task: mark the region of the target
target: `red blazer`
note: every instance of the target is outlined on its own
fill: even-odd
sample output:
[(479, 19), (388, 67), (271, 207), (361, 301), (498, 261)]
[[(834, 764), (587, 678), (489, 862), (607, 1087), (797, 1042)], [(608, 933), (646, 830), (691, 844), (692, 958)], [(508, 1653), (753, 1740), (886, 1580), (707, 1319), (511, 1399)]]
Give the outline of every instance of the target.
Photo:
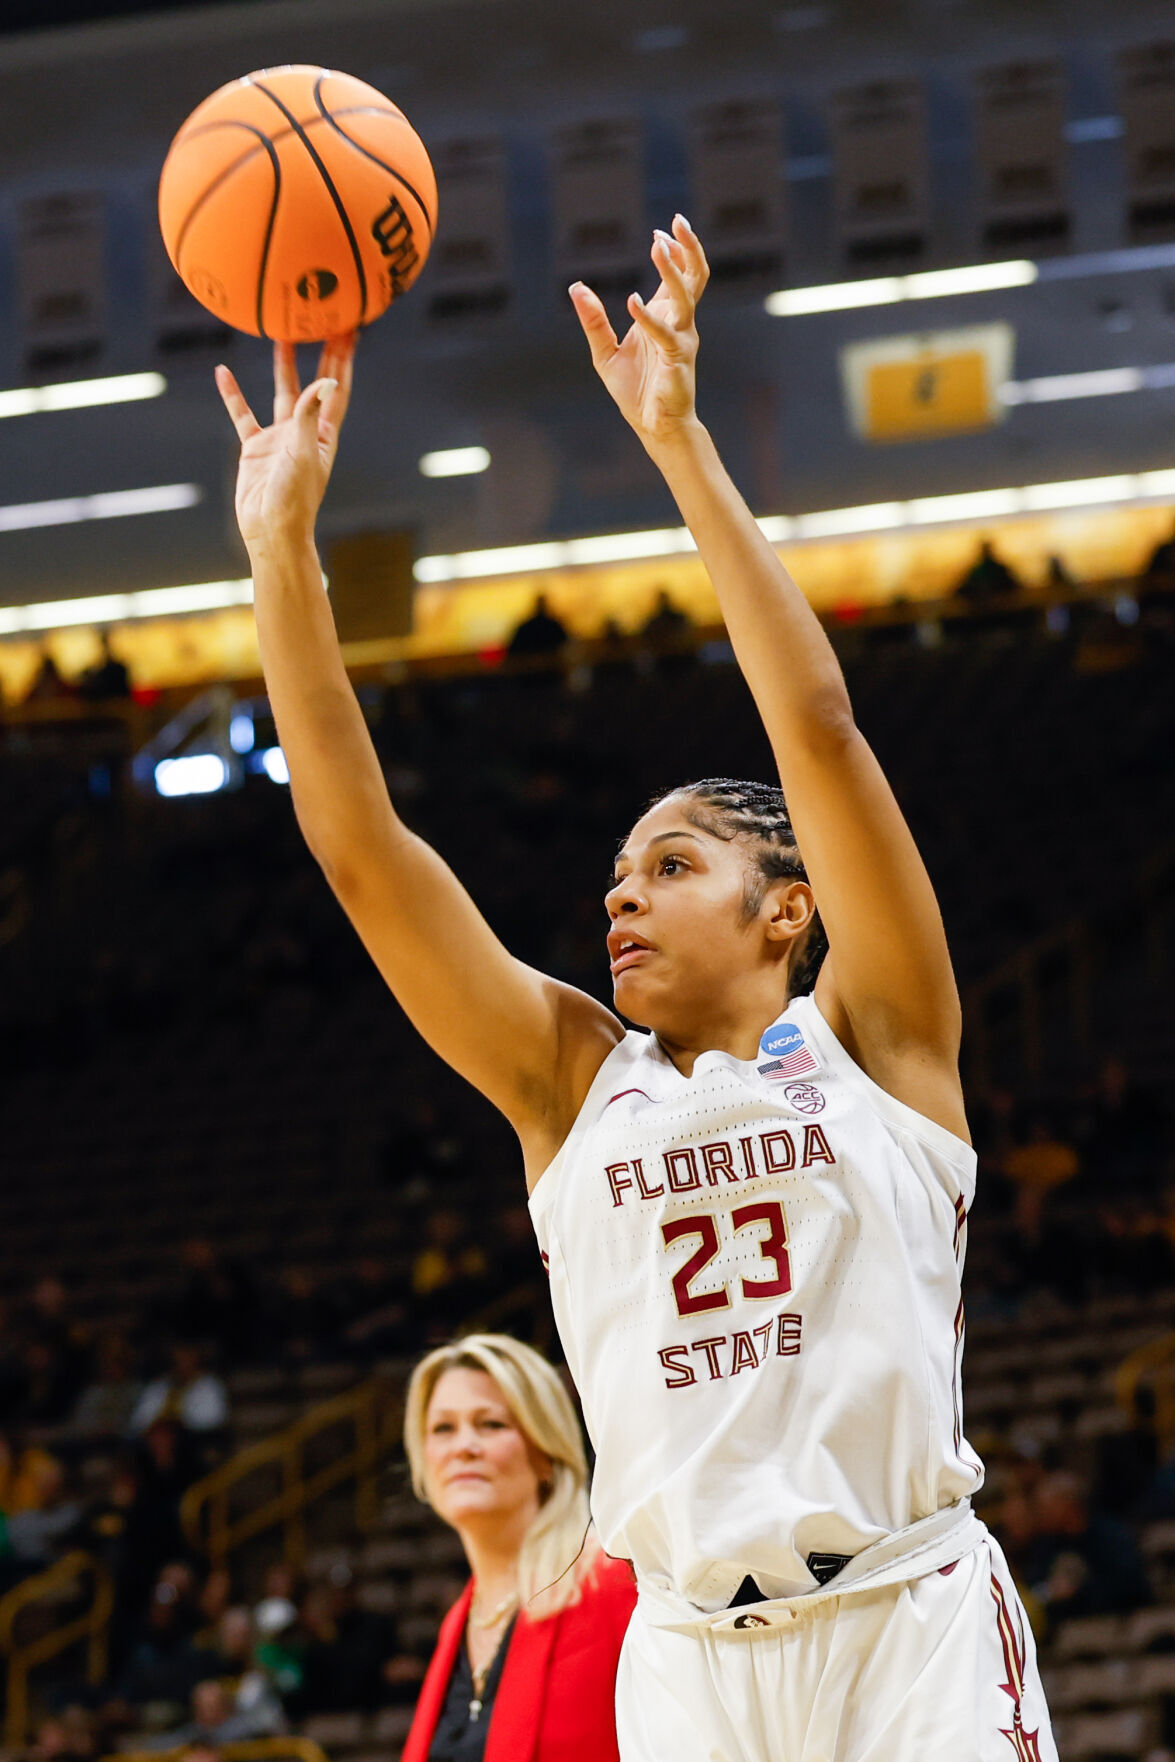
[[(636, 1589), (629, 1563), (602, 1556), (582, 1587), (580, 1601), (545, 1620), (534, 1621), (518, 1614), (488, 1723), (485, 1762), (618, 1762), (614, 1704), (616, 1673), (620, 1649), (636, 1599)], [(452, 1672), (464, 1636), (473, 1590), (472, 1581), (444, 1619), (400, 1762), (425, 1762), (446, 1697)]]

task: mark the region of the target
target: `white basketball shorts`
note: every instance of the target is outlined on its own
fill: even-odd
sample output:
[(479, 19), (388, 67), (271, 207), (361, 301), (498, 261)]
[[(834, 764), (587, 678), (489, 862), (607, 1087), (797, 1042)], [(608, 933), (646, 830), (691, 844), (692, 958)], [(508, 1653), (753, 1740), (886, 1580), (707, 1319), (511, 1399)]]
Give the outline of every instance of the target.
[(923, 1762), (1057, 1762), (1031, 1631), (999, 1545), (989, 1538), (952, 1565), (905, 1583), (819, 1601), (789, 1620), (738, 1632), (675, 1631), (642, 1618), (639, 1603), (623, 1643), (617, 1682), (617, 1723), (621, 1762)]

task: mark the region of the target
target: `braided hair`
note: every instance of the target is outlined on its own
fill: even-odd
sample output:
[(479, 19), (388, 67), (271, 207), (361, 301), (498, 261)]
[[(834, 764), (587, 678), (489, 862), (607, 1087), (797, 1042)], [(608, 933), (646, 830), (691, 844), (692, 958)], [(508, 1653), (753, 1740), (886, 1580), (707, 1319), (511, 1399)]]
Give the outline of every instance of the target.
[[(782, 789), (775, 785), (727, 778), (708, 778), (679, 785), (647, 804), (650, 808), (667, 799), (681, 798), (695, 806), (686, 816), (704, 830), (723, 840), (743, 839), (754, 846), (755, 865), (747, 874), (742, 911), (747, 922), (760, 910), (769, 883), (782, 879), (808, 880)], [(789, 998), (811, 991), (829, 945), (817, 910), (789, 965)]]

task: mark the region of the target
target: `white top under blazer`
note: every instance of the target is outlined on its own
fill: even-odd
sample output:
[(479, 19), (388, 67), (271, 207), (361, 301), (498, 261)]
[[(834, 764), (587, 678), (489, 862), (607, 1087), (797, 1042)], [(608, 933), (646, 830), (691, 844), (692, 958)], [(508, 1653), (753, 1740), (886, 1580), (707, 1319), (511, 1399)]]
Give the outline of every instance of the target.
[(983, 1481), (982, 1465), (963, 1439), (959, 1378), (963, 1330), (960, 1282), (976, 1161), (971, 1147), (883, 1091), (850, 1059), (810, 997), (793, 1000), (749, 1062), (716, 1050), (698, 1056), (691, 1079), (680, 1074), (653, 1035), (630, 1030), (604, 1061), (565, 1143), (536, 1186), (529, 1202), (561, 1337), (597, 1456), (591, 1510), (605, 1550), (632, 1560), (640, 1578), (708, 1612), (725, 1608), (749, 1574), (764, 1598), (794, 1597), (828, 1584), (849, 1556), (971, 1495)]

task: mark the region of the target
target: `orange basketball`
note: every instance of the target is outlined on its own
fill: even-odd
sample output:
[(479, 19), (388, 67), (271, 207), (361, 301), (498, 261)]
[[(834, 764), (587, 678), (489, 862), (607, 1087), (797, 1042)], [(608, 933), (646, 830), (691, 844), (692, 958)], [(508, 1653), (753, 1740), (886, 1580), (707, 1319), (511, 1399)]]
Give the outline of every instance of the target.
[(416, 280), (428, 255), (436, 221), (437, 185), (427, 150), (401, 111), (373, 87), (353, 77), (314, 66), (289, 66), (258, 71), (222, 87), (197, 107), (174, 138), (160, 176), (159, 215), (164, 242), (174, 268), (196, 299), (227, 324), (251, 334), (289, 341), (318, 341), (370, 323)]

